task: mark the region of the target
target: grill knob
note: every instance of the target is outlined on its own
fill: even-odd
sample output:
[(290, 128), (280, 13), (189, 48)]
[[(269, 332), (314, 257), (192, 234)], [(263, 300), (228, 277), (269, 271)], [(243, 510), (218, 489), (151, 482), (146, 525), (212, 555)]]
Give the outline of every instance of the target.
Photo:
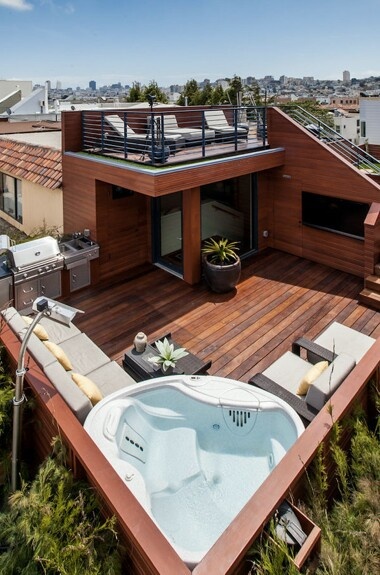
[(28, 275), (25, 271), (23, 274), (24, 279), (25, 278), (29, 277), (28, 276)]
[(43, 269), (42, 268), (38, 268), (38, 273), (42, 273), (43, 271)]
[(49, 266), (45, 266), (45, 270), (48, 271), (49, 271)]

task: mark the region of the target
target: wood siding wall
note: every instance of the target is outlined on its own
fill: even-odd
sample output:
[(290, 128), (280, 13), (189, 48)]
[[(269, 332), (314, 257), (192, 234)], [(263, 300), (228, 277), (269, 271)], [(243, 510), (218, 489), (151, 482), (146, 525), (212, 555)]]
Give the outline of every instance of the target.
[(271, 147), (283, 146), (286, 150), (284, 166), (267, 172), (268, 183), (273, 197), (273, 209), (271, 227), (271, 246), (359, 276), (364, 276), (364, 266), (365, 242), (330, 232), (309, 228), (302, 225), (302, 191), (342, 198), (355, 201), (366, 202), (370, 205), (378, 200), (380, 195), (380, 186), (360, 172), (325, 144), (278, 109), (272, 107), (268, 112), (268, 136)]
[[(64, 227), (65, 234), (89, 228), (92, 236), (100, 245), (100, 255), (96, 268), (96, 277), (101, 281), (128, 273), (133, 269), (151, 262), (151, 245), (150, 198), (157, 197), (183, 190), (192, 197), (191, 201), (185, 201), (183, 217), (187, 225), (184, 238), (185, 281), (192, 284), (200, 281), (201, 271), (199, 239), (195, 241), (196, 229), (194, 225), (199, 227), (200, 205), (199, 186), (255, 172), (262, 173), (271, 168), (282, 164), (284, 160), (284, 150), (272, 150), (238, 158), (230, 157), (223, 162), (209, 163), (196, 167), (189, 165), (186, 170), (144, 172), (130, 169), (126, 163), (104, 161), (98, 157), (81, 156), (69, 153), (63, 155), (63, 191)], [(133, 195), (122, 200), (112, 200), (111, 195), (112, 184), (135, 191)], [(74, 121), (78, 115), (73, 111), (73, 116), (69, 115), (67, 130), (80, 128)], [(198, 202), (194, 201), (193, 190), (198, 190)], [(262, 219), (269, 223), (267, 210)], [(266, 190), (266, 179), (262, 178), (263, 185)], [(77, 144), (73, 138), (73, 148)]]

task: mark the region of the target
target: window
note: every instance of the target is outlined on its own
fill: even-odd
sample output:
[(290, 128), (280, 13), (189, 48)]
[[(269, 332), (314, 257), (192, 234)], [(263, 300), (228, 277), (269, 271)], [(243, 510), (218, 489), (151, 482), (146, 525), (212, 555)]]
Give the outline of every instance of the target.
[(361, 137), (366, 137), (366, 123), (365, 121), (361, 121)]
[(302, 224), (346, 235), (359, 239), (364, 238), (364, 221), (369, 209), (369, 204), (357, 202), (334, 197), (325, 196), (307, 192), (302, 192)]
[(0, 209), (7, 214), (22, 224), (23, 219), (22, 214), (22, 198), (21, 181), (6, 174), (0, 172)]

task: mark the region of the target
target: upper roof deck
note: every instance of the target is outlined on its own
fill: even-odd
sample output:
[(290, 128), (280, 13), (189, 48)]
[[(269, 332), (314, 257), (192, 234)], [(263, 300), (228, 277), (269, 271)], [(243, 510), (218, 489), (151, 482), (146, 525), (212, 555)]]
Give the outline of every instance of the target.
[[(266, 125), (266, 107), (235, 107), (229, 106), (207, 107), (157, 107), (147, 108), (118, 109), (81, 112), (81, 139), (76, 150), (144, 165), (159, 167), (241, 153), (268, 148)], [(75, 151), (66, 147), (66, 151)]]

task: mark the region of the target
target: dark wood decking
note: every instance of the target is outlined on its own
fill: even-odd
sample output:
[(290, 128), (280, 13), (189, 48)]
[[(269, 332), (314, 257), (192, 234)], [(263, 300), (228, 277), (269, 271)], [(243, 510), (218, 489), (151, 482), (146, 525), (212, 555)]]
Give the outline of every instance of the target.
[(113, 359), (121, 363), (124, 350), (130, 347), (137, 331), (145, 331), (150, 340), (171, 331), (174, 339), (204, 360), (212, 360), (211, 374), (246, 381), (255, 373), (264, 369), (285, 351), (290, 350), (292, 341), (302, 335), (314, 338), (334, 320), (374, 337), (380, 337), (380, 313), (358, 303), (357, 299), (363, 283), (362, 279), (279, 251), (269, 250), (243, 262), (242, 276), (237, 291), (229, 294), (214, 294), (203, 284), (191, 286), (162, 270), (153, 267), (141, 276), (104, 287), (96, 287), (71, 295), (67, 302), (85, 311), (84, 315), (76, 316), (75, 323)]

